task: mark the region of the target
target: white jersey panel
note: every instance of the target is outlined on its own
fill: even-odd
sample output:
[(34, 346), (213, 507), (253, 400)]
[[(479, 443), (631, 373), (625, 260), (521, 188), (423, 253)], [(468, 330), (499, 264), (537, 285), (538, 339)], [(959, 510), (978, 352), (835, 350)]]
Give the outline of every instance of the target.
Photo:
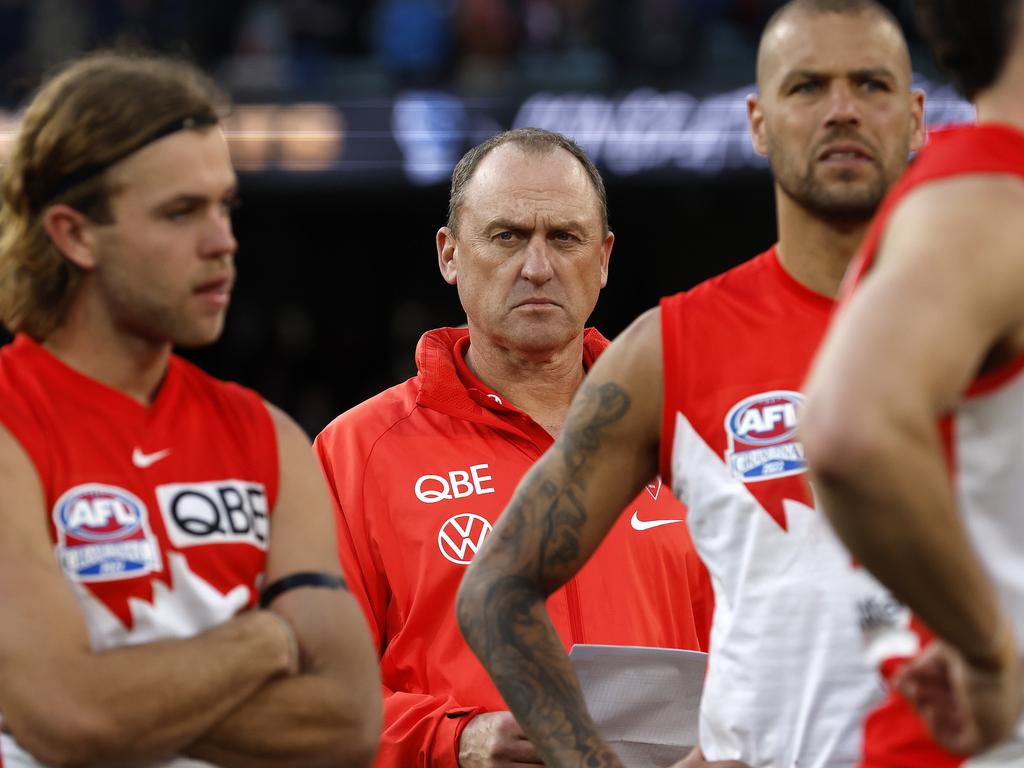
[(972, 539), (998, 590), (1004, 606), (1012, 619), (1019, 642), (1024, 650), (1024, 372), (1019, 372), (1014, 378), (996, 390), (966, 398), (957, 407), (954, 424), (955, 471), (958, 500)]
[(708, 670), (701, 707), (700, 742), (707, 759), (742, 759), (756, 768), (840, 768), (858, 764), (863, 716), (884, 696), (881, 680), (865, 660), (859, 613), (889, 598), (887, 592), (862, 569), (855, 568), (822, 514), (800, 502), (785, 499), (786, 529), (782, 528), (682, 415), (676, 414), (671, 460), (674, 493), (689, 506), (688, 522), (693, 540), (711, 575), (716, 601)]
[(170, 552), (165, 555), (172, 580), (173, 589), (158, 581), (153, 582), (153, 600), (128, 599), (133, 621), (131, 627), (127, 627), (94, 595), (77, 583), (71, 583), (87, 623), (93, 651), (100, 651), (119, 647), (194, 636), (230, 620), (244, 609), (251, 595), (246, 585), (239, 585), (224, 595), (191, 569), (185, 556), (177, 552)]

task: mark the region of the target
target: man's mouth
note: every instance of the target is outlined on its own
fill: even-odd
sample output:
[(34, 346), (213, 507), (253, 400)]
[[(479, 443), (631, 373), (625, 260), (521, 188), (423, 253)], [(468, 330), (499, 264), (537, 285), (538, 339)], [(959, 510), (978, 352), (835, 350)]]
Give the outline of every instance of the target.
[(199, 285), (193, 291), (194, 294), (217, 304), (225, 305), (229, 302), (234, 279), (228, 276), (218, 278), (213, 279)]
[(861, 145), (853, 143), (837, 143), (826, 146), (818, 155), (819, 162), (840, 164), (855, 163), (873, 163), (874, 159), (871, 153)]

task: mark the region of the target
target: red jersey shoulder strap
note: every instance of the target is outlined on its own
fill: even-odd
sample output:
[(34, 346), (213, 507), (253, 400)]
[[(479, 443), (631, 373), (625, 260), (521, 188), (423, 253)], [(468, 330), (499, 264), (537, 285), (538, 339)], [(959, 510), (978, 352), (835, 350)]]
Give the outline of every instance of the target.
[(934, 131), (929, 135), (929, 144), (917, 157), (908, 170), (887, 196), (846, 276), (840, 294), (840, 301), (845, 302), (860, 283), (873, 264), (889, 221), (899, 204), (912, 190), (931, 182), (960, 175), (997, 173), (1024, 176), (1024, 133), (1010, 126), (999, 124), (980, 124), (948, 127)]

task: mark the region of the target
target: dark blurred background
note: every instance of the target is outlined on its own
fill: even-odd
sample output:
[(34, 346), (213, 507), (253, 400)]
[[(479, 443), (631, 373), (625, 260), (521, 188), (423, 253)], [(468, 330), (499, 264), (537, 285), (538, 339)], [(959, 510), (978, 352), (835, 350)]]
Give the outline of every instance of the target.
[[(766, 249), (775, 232), (771, 179), (747, 141), (744, 96), (752, 90), (756, 45), (763, 24), (782, 0), (263, 0), (0, 0), (0, 158), (17, 126), (17, 109), (44, 73), (68, 58), (100, 46), (141, 46), (188, 57), (212, 74), (237, 101), (227, 131), (241, 176), (243, 207), (236, 213), (240, 275), (224, 338), (211, 348), (186, 354), (217, 375), (250, 385), (297, 417), (312, 435), (343, 409), (415, 373), (413, 355), (418, 335), (432, 327), (464, 323), (455, 290), (443, 282), (437, 270), (433, 236), (447, 214), (447, 175), (464, 150), (502, 129), (532, 124), (569, 133), (583, 144), (605, 174), (615, 243), (610, 280), (591, 322), (612, 337), (661, 296), (684, 289)], [(968, 119), (971, 112), (938, 77), (913, 25), (910, 0), (886, 3), (907, 30), (919, 84), (929, 93), (929, 122)]]

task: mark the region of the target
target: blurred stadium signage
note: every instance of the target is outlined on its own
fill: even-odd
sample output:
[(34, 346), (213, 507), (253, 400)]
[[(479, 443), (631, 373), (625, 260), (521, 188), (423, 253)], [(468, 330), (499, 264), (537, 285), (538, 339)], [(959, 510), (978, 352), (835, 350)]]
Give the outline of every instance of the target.
[[(705, 96), (641, 89), (621, 95), (536, 93), (523, 100), (464, 98), (441, 91), (409, 91), (390, 99), (366, 99), (333, 103), (237, 104), (225, 127), (235, 162), (242, 173), (276, 182), (293, 178), (297, 183), (354, 184), (445, 184), (457, 159), (471, 146), (508, 127), (537, 126), (566, 133), (581, 143), (605, 174), (612, 178), (642, 175), (707, 174), (766, 167), (750, 146), (746, 114), (746, 96), (756, 89), (752, 86)], [(915, 84), (927, 91), (927, 123), (936, 125), (973, 119), (973, 109), (948, 87), (922, 81)], [(19, 114), (0, 110), (0, 162), (7, 157), (19, 122)]]

